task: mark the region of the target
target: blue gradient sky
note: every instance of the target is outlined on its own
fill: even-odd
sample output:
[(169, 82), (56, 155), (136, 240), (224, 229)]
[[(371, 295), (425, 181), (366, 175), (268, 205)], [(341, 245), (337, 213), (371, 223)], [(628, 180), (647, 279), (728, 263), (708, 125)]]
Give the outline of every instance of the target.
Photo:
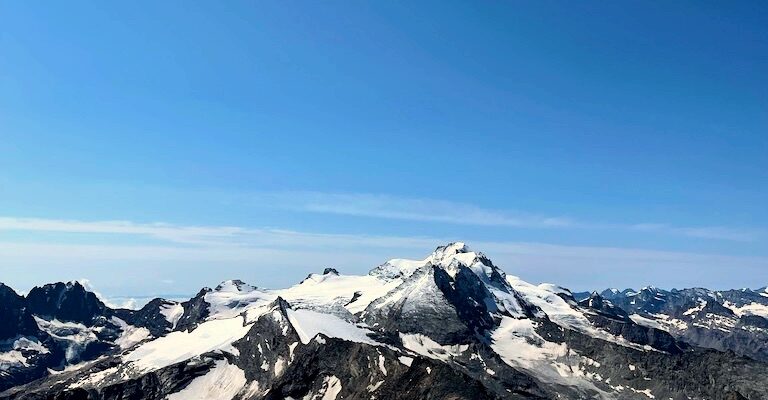
[(113, 295), (185, 294), (234, 276), (261, 286), (286, 286), (330, 264), (358, 274), (391, 257), (422, 257), (443, 241), (463, 240), (523, 279), (554, 282), (577, 289), (653, 285), (660, 286), (761, 287), (768, 282), (768, 5), (764, 2), (611, 2), (225, 2), (42, 3), (14, 1), (0, 5), (0, 279), (23, 290), (46, 281), (87, 278), (101, 291)]

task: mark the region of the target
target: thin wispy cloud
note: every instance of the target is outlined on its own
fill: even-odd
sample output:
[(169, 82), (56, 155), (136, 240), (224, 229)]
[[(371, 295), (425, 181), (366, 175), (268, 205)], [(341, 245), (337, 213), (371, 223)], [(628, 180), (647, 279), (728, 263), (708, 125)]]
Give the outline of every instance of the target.
[(489, 209), (469, 204), (435, 199), (402, 197), (376, 194), (347, 194), (297, 191), (287, 192), (263, 193), (252, 198), (259, 206), (274, 207), (299, 212), (321, 213), (362, 217), (481, 226), (495, 226), (536, 229), (588, 229), (642, 232), (681, 236), (693, 238), (745, 242), (754, 241), (764, 236), (761, 230), (711, 226), (693, 227), (664, 224), (587, 221), (565, 216), (548, 216), (531, 213)]
[(369, 217), (427, 222), (436, 222), (467, 225), (520, 227), (533, 228), (564, 227), (572, 226), (576, 223), (568, 218), (557, 216), (544, 216), (533, 214), (487, 209), (464, 203), (433, 199), (400, 197), (396, 196), (376, 194), (348, 194), (313, 192), (278, 192), (276, 193), (264, 193), (255, 197), (255, 201), (260, 203), (296, 211), (335, 214), (352, 216)]
[(677, 227), (666, 224), (660, 224), (646, 223), (644, 224), (638, 224), (630, 226), (630, 228), (639, 231), (669, 234), (679, 235), (696, 238), (709, 239), (749, 242), (757, 240), (763, 233), (758, 230), (738, 229), (714, 226), (696, 227)]
[[(70, 244), (53, 240), (48, 237), (42, 243), (5, 241), (0, 243), (0, 248), (5, 252), (19, 254), (43, 246), (55, 251), (42, 253), (62, 255), (88, 254), (94, 257), (111, 257), (140, 258), (150, 255), (161, 258), (172, 258), (187, 255), (192, 258), (203, 257), (214, 259), (246, 258), (250, 256), (285, 255), (295, 249), (364, 249), (368, 248), (423, 249), (462, 238), (324, 233), (264, 228), (254, 228), (231, 226), (192, 226), (163, 223), (141, 223), (126, 221), (89, 221), (0, 217), (0, 231), (39, 231), (69, 233), (88, 233), (98, 235), (116, 235), (118, 239), (112, 244)], [(545, 254), (557, 257), (595, 257), (624, 259), (675, 260), (713, 257), (694, 253), (632, 249), (619, 247), (571, 246), (524, 242), (473, 241), (489, 251), (512, 254)], [(161, 240), (156, 245), (136, 244), (118, 238), (137, 235)], [(646, 224), (634, 226), (635, 229), (654, 231), (674, 229), (666, 226)]]
[(241, 246), (277, 247), (302, 245), (307, 247), (349, 245), (372, 247), (403, 247), (418, 246), (425, 242), (418, 238), (368, 235), (324, 234), (292, 231), (281, 229), (236, 227), (232, 226), (190, 226), (165, 223), (141, 223), (126, 221), (90, 221), (26, 218), (0, 217), (0, 231), (20, 231), (74, 233), (80, 233), (110, 236), (138, 236), (175, 244), (194, 245), (201, 247), (236, 247)]
[(106, 221), (86, 221), (55, 219), (29, 218), (0, 217), (0, 231), (25, 231), (100, 234), (115, 234), (145, 236), (180, 243), (198, 243), (213, 240), (232, 239), (244, 234), (247, 230), (239, 227), (217, 226), (204, 227), (200, 226), (184, 226), (162, 223), (139, 223), (118, 220)]

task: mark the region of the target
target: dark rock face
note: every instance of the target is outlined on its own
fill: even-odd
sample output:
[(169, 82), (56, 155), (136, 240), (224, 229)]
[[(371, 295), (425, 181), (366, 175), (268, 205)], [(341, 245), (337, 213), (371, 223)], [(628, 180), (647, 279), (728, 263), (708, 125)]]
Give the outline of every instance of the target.
[[(363, 321), (369, 325), (378, 327), (384, 331), (429, 334), (439, 343), (459, 343), (475, 335), (472, 331), (459, 316), (456, 309), (451, 306), (437, 282), (441, 280), (448, 280), (436, 269), (428, 266), (418, 270), (390, 294), (375, 301), (369, 305), (364, 313)], [(428, 319), (423, 318), (424, 315), (431, 315)]]
[[(0, 283), (0, 337), (0, 353), (10, 356), (11, 360), (0, 369), (0, 391), (21, 384), (46, 376), (49, 368), (62, 368), (65, 363), (65, 356), (63, 348), (49, 333), (41, 330), (35, 319), (34, 310), (27, 298), (20, 296), (8, 286)], [(63, 315), (72, 315), (67, 312)]]
[(156, 337), (166, 333), (165, 329), (156, 329), (158, 324), (162, 324), (157, 315), (150, 317), (152, 313), (147, 311), (112, 310), (99, 300), (95, 294), (86, 290), (79, 282), (49, 284), (32, 289), (26, 297), (19, 296), (11, 289), (0, 283), (0, 317), (9, 324), (0, 324), (0, 353), (11, 354), (16, 361), (3, 365), (0, 371), (0, 390), (23, 384), (48, 375), (52, 371), (59, 371), (70, 365), (95, 359), (118, 350), (116, 342), (121, 336), (123, 328), (111, 318), (116, 317), (138, 327), (151, 327)]
[(130, 324), (135, 326), (147, 328), (153, 336), (158, 337), (162, 336), (172, 330), (173, 326), (162, 313), (162, 308), (174, 305), (175, 303), (159, 298), (152, 300), (139, 310), (131, 310), (119, 309), (115, 310), (115, 315)]
[(323, 276), (324, 275), (330, 274), (339, 275), (339, 272), (334, 268), (325, 268), (323, 272)]
[[(656, 398), (677, 398), (724, 399), (729, 393), (742, 395), (748, 398), (764, 398), (768, 375), (760, 375), (766, 369), (766, 365), (746, 358), (736, 357), (732, 354), (695, 348), (673, 354), (658, 352), (645, 352), (606, 342), (572, 331), (559, 329), (551, 324), (542, 324), (542, 334), (550, 339), (566, 343), (581, 355), (597, 360), (608, 368), (599, 368), (601, 375), (614, 381), (624, 381), (639, 389), (650, 389)], [(754, 377), (754, 381), (744, 381), (745, 376)]]
[(687, 346), (683, 343), (679, 343), (667, 332), (659, 329), (646, 327), (633, 323), (625, 311), (612, 305), (610, 301), (604, 300), (601, 296), (593, 292), (590, 297), (578, 303), (579, 305), (590, 310), (594, 310), (594, 314), (587, 314), (587, 316), (596, 327), (601, 328), (610, 333), (626, 339), (633, 343), (644, 345), (648, 345), (656, 349), (674, 354), (682, 352)]
[(183, 314), (177, 323), (176, 330), (185, 330), (194, 329), (198, 323), (204, 320), (209, 314), (209, 305), (205, 300), (205, 295), (212, 291), (208, 288), (203, 288), (196, 296), (189, 300), (182, 303), (184, 310)]
[(488, 330), (495, 326), (495, 322), (490, 313), (496, 311), (495, 304), (489, 301), (492, 296), (475, 274), (465, 267), (461, 267), (454, 278), (441, 269), (433, 266), (435, 282), (448, 301), (456, 311), (459, 318), (467, 327), (466, 335), (470, 337)]
[(596, 313), (602, 316), (610, 319), (614, 319), (627, 322), (629, 318), (626, 312), (620, 308), (614, 306), (610, 301), (603, 299), (603, 297), (595, 292), (593, 292), (588, 298), (578, 302), (580, 306), (591, 309)]
[(760, 316), (752, 315), (745, 315), (740, 317), (740, 325), (747, 327), (754, 327), (762, 329), (768, 329), (768, 318)]
[(31, 313), (28, 308), (25, 299), (17, 294), (14, 290), (0, 282), (0, 322), (0, 341), (21, 336), (40, 336), (41, 333)]
[(46, 319), (54, 319), (81, 323), (88, 326), (93, 325), (97, 318), (109, 315), (111, 311), (92, 292), (88, 292), (79, 282), (63, 283), (49, 284), (42, 287), (34, 287), (27, 296), (27, 304), (31, 313)]
[(249, 381), (258, 381), (261, 385), (269, 387), (294, 355), (295, 348), (299, 346), (300, 340), (299, 336), (289, 321), (288, 312), (290, 306), (283, 298), (279, 298), (268, 307), (273, 311), (260, 317), (245, 336), (234, 344), (240, 355), (236, 364), (244, 370)]
[[(35, 380), (47, 375), (48, 368), (60, 366), (64, 365), (65, 357), (63, 351), (58, 347), (51, 337), (43, 333), (36, 337), (33, 336), (28, 338), (39, 340), (39, 344), (48, 352), (20, 351), (26, 360), (24, 365), (20, 365), (12, 366), (0, 372), (0, 392), (7, 389)], [(0, 346), (0, 353), (12, 351), (12, 342), (6, 342), (6, 344)]]
[[(479, 382), (443, 364), (434, 363), (428, 360), (419, 360), (408, 366), (401, 363), (393, 352), (355, 343), (326, 338), (326, 345), (313, 342), (297, 351), (296, 360), (279, 380), (272, 385), (273, 389), (263, 399), (303, 398), (309, 393), (317, 393), (329, 377), (334, 377), (343, 383), (337, 398), (359, 399), (370, 398), (371, 381), (383, 383), (375, 389), (376, 398), (429, 399), (489, 399), (512, 398), (538, 398), (534, 396), (504, 396), (491, 392)], [(380, 357), (384, 358), (382, 362), (378, 361)]]

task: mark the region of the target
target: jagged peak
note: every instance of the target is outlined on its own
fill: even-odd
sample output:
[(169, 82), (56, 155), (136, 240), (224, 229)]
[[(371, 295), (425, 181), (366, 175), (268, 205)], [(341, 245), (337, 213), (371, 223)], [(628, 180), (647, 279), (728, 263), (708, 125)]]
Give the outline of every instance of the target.
[(57, 282), (47, 283), (40, 286), (36, 286), (31, 290), (41, 290), (45, 291), (54, 290), (64, 290), (81, 289), (84, 291), (89, 291), (87, 287), (83, 285), (82, 281), (74, 280), (63, 282)]
[(4, 283), (0, 282), (0, 296), (12, 296), (15, 298), (21, 298), (24, 297), (17, 293), (14, 289), (9, 286), (5, 285)]
[(440, 259), (457, 254), (464, 253), (469, 253), (473, 251), (463, 242), (451, 242), (450, 244), (438, 246), (432, 254), (432, 259)]
[(237, 279), (229, 279), (231, 280), (226, 280), (219, 284), (214, 290), (218, 292), (248, 292), (252, 291), (256, 289), (255, 287), (246, 283), (241, 280)]
[(327, 279), (340, 276), (340, 273), (334, 268), (329, 267), (323, 270), (322, 274), (316, 273), (311, 273), (306, 276), (299, 284), (310, 283), (319, 283), (324, 281)]
[(279, 295), (267, 306), (271, 310), (279, 310), (283, 315), (287, 317), (287, 310), (292, 308), (291, 304), (281, 296)]
[(204, 287), (200, 289), (196, 295), (192, 297), (189, 301), (199, 298), (204, 298), (205, 296), (213, 291), (211, 288), (207, 287)]
[(479, 257), (485, 257), (482, 253), (473, 252), (464, 242), (453, 242), (446, 245), (438, 246), (430, 255), (427, 259), (431, 264), (445, 268), (452, 265), (456, 266), (457, 264), (470, 265), (477, 261)]
[(323, 275), (333, 274), (338, 276), (339, 274), (338, 270), (334, 268), (330, 267), (324, 268)]
[(55, 294), (58, 304), (66, 297), (80, 297), (93, 300), (99, 305), (104, 307), (105, 305), (100, 296), (100, 294), (92, 290), (92, 287), (87, 280), (78, 281), (74, 280), (66, 282), (58, 282), (45, 284), (41, 286), (35, 286), (24, 296), (28, 299), (45, 297)]

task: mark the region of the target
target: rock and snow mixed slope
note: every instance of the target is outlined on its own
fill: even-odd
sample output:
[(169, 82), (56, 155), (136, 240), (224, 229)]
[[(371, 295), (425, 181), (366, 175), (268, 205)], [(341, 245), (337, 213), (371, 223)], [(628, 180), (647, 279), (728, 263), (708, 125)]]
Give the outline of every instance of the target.
[[(474, 252), (460, 242), (438, 248), (423, 260), (389, 260), (363, 276), (345, 276), (332, 269), (311, 275), (293, 287), (277, 290), (263, 289), (235, 280), (201, 291), (189, 301), (179, 303), (156, 299), (139, 311), (113, 310), (80, 293), (84, 301), (68, 301), (67, 310), (49, 311), (64, 306), (43, 295), (46, 312), (31, 313), (26, 299), (0, 285), (0, 295), (8, 299), (8, 306), (0, 305), (0, 312), (13, 319), (16, 329), (0, 329), (0, 377), (8, 390), (0, 394), (3, 399), (447, 399), (711, 399), (768, 398), (768, 365), (756, 357), (744, 357), (721, 351), (693, 346), (669, 326), (677, 318), (709, 313), (713, 306), (701, 301), (667, 319), (660, 317), (666, 308), (655, 303), (664, 296), (652, 294), (648, 306), (622, 307), (618, 291), (576, 298), (566, 289), (550, 284), (534, 285), (506, 274), (481, 253)], [(760, 318), (760, 307), (722, 294), (721, 307), (741, 318)], [(99, 350), (85, 357), (81, 348), (72, 359), (65, 335), (100, 344)], [(718, 330), (724, 323), (711, 317), (701, 329)], [(754, 346), (765, 346), (765, 339), (757, 335)]]
[[(664, 290), (652, 287), (645, 287), (639, 290), (626, 289), (622, 291), (611, 289), (603, 291), (600, 295), (627, 312), (632, 320), (640, 325), (657, 328), (668, 332), (678, 339), (698, 346), (711, 348), (723, 351), (732, 351), (740, 355), (768, 362), (768, 293), (766, 288), (756, 290), (744, 289), (721, 291), (715, 291), (701, 288)], [(583, 298), (589, 294), (579, 294)]]

